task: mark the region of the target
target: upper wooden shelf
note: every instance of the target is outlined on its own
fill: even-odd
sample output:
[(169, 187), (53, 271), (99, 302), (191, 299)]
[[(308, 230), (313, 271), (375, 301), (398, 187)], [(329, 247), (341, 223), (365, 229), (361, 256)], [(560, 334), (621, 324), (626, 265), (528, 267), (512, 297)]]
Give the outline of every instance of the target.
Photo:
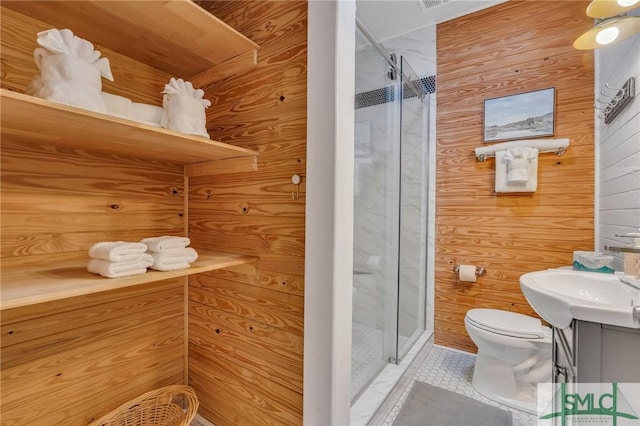
[(254, 162), (258, 152), (247, 149), (136, 122), (57, 103), (11, 91), (0, 89), (2, 139), (6, 138), (23, 143), (51, 145), (163, 161), (179, 164), (190, 164), (230, 158), (246, 157)]
[(4, 310), (91, 294), (210, 271), (218, 269), (222, 269), (255, 262), (257, 257), (206, 251), (198, 249), (199, 259), (186, 269), (162, 272), (149, 270), (143, 274), (120, 278), (107, 278), (87, 272), (86, 267), (89, 258), (86, 253), (77, 253), (53, 255), (49, 261), (37, 264), (29, 264), (17, 263), (21, 259), (3, 260), (1, 280), (1, 292), (0, 309)]
[(257, 51), (259, 46), (208, 12), (189, 0), (119, 1), (106, 0), (98, 1), (12, 1), (2, 0), (2, 6), (44, 22), (58, 29), (69, 28), (76, 35), (89, 41), (106, 47), (131, 58), (185, 79), (239, 55)]

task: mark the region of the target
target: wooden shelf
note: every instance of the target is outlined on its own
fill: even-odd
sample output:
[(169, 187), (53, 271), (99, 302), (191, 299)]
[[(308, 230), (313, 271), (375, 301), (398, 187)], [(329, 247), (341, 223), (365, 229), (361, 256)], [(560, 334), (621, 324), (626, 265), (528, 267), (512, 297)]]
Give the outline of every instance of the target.
[(258, 152), (227, 144), (181, 133), (79, 108), (57, 103), (0, 88), (2, 138), (30, 144), (44, 144), (163, 161), (179, 164), (190, 164), (230, 158), (246, 157), (254, 162)]
[(255, 262), (257, 257), (198, 250), (199, 259), (188, 268), (174, 271), (161, 272), (149, 270), (144, 274), (121, 278), (107, 278), (87, 272), (86, 266), (89, 259), (86, 252), (51, 256), (50, 261), (43, 264), (16, 264), (19, 260), (15, 259), (3, 262), (2, 269), (0, 310), (4, 310), (101, 292), (205, 272), (213, 270), (226, 268)]
[(60, 29), (69, 28), (78, 36), (96, 44), (101, 45), (156, 68), (185, 79), (237, 56), (257, 51), (259, 46), (220, 20), (189, 0), (121, 1), (12, 1), (2, 0), (2, 6), (43, 22)]

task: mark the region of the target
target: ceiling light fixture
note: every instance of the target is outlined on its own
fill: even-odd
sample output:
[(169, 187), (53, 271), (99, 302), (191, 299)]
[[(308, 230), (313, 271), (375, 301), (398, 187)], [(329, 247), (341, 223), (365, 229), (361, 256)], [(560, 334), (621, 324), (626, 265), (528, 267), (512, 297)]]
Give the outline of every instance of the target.
[(619, 41), (640, 32), (640, 17), (636, 16), (624, 16), (625, 13), (640, 6), (640, 0), (593, 0), (587, 8), (586, 13), (589, 17), (596, 18), (596, 25), (591, 29), (583, 34), (574, 41), (573, 47), (580, 50), (587, 50), (605, 46), (614, 42)]

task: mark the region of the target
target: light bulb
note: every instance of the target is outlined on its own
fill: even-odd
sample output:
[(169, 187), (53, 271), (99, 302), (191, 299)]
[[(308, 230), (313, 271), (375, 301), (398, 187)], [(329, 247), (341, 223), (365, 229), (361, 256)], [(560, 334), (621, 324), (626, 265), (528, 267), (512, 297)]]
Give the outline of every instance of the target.
[(612, 26), (599, 31), (595, 38), (597, 43), (601, 45), (605, 45), (610, 43), (614, 41), (618, 37), (619, 33), (619, 28)]
[(618, 5), (619, 5), (622, 7), (627, 7), (632, 6), (640, 1), (640, 0), (617, 0)]
[(640, 0), (593, 0), (588, 6), (586, 12), (588, 17), (597, 18), (606, 18), (620, 15), (639, 6), (640, 4)]

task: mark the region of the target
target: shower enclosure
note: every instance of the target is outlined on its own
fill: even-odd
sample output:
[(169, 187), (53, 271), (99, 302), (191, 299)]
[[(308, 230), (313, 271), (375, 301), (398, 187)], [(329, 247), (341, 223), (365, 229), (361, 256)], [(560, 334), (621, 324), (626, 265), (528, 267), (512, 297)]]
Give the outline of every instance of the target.
[(354, 232), (352, 377), (351, 396), (353, 401), (388, 363), (398, 363), (425, 330), (427, 226), (429, 103), (421, 82), (404, 57), (387, 53), (366, 28), (360, 20), (357, 26), (356, 67), (354, 197)]

